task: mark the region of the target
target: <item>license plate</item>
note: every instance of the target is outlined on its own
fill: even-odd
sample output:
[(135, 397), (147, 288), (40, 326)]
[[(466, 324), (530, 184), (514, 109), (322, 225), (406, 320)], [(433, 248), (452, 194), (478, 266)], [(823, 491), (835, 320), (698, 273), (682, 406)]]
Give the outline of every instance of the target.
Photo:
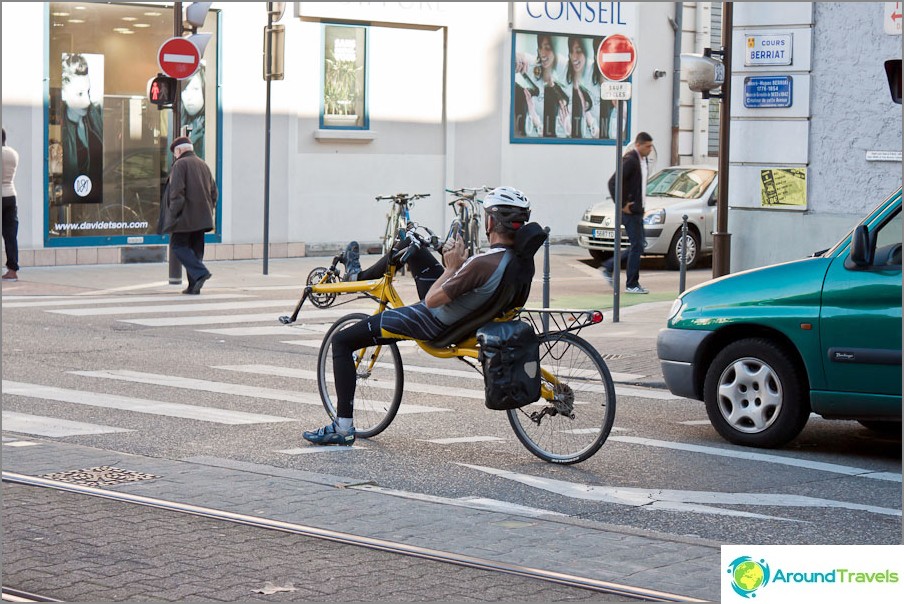
[(614, 230), (600, 229), (593, 229), (593, 237), (595, 238), (610, 239), (614, 239)]

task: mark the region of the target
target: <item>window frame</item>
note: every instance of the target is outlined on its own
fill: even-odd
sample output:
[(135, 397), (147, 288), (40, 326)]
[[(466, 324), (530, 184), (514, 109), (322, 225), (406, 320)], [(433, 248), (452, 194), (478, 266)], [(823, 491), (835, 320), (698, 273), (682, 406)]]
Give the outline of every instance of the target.
[[(318, 117), (319, 129), (324, 130), (357, 131), (370, 131), (369, 100), (370, 26), (365, 24), (355, 23), (321, 22), (320, 54), (320, 71), (319, 108)], [(362, 61), (363, 75), (363, 97), (362, 108), (363, 112), (362, 125), (338, 125), (325, 123), (326, 110), (325, 103), (326, 73), (326, 32), (328, 27), (358, 29), (362, 30), (364, 41), (363, 48), (364, 56)]]

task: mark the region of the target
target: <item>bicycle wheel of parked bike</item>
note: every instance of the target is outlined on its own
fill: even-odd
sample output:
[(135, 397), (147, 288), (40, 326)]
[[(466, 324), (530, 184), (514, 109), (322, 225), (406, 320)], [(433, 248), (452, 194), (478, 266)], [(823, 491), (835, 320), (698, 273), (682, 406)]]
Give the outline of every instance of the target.
[[(354, 423), (357, 437), (364, 438), (375, 436), (387, 428), (393, 420), (401, 403), (404, 380), (401, 356), (395, 343), (386, 345), (372, 346), (354, 352), (356, 368), (356, 386), (354, 408)], [(336, 419), (336, 393), (333, 370), (332, 344), (334, 336), (340, 331), (370, 316), (363, 313), (353, 313), (338, 319), (326, 333), (319, 352), (317, 374), (319, 392), (325, 409), (331, 418)]]
[[(326, 308), (332, 305), (338, 295), (334, 293), (311, 293), (309, 297), (310, 301), (318, 308)], [(327, 267), (315, 267), (309, 274), (306, 280), (306, 285), (313, 285), (321, 283), (324, 277), (328, 272)], [(334, 275), (331, 275), (324, 283), (335, 283), (338, 281)]]
[(467, 243), (469, 251), (469, 255), (472, 256), (477, 255), (480, 251), (480, 233), (478, 221), (472, 217), (467, 224)]
[(540, 335), (540, 366), (555, 377), (557, 385), (544, 381), (544, 385), (556, 393), (555, 401), (540, 400), (524, 407), (507, 411), (510, 423), (517, 437), (530, 452), (549, 463), (572, 464), (586, 460), (597, 452), (609, 436), (615, 416), (616, 400), (614, 385), (607, 365), (595, 348), (578, 336), (566, 332)]

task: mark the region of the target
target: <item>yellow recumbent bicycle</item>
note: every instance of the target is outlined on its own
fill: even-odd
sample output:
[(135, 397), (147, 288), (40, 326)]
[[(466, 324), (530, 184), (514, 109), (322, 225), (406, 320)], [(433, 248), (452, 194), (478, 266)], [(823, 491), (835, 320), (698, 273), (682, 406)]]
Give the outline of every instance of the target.
[[(608, 438), (615, 417), (616, 397), (610, 372), (600, 353), (576, 333), (584, 327), (602, 322), (602, 312), (594, 310), (533, 309), (519, 307), (527, 300), (532, 269), (520, 292), (507, 285), (505, 276), (500, 292), (486, 309), (432, 341), (414, 340), (422, 350), (433, 357), (458, 359), (480, 373), (479, 346), (475, 333), (479, 327), (493, 320), (521, 319), (529, 322), (538, 334), (540, 343), (541, 397), (535, 402), (506, 412), (510, 424), (521, 443), (534, 455), (550, 463), (569, 464), (581, 462), (595, 454)], [(357, 375), (354, 409), (357, 438), (367, 438), (379, 434), (391, 424), (401, 404), (404, 387), (404, 368), (396, 342), (359, 350), (355, 356)], [(278, 318), (282, 324), (293, 324), (305, 301), (313, 296), (353, 294), (372, 299), (378, 304), (375, 313), (405, 305), (393, 284), (396, 271), (418, 247), (438, 248), (438, 239), (429, 229), (415, 225), (403, 234), (409, 245), (394, 253), (382, 278), (363, 281), (337, 282), (324, 276), (322, 282), (307, 285), (292, 315)], [(352, 313), (338, 319), (326, 333), (318, 355), (317, 374), (319, 393), (328, 415), (335, 420), (336, 410), (331, 347), (334, 334), (368, 317), (363, 313)], [(529, 253), (531, 270), (537, 244)], [(547, 329), (552, 322), (554, 330)]]

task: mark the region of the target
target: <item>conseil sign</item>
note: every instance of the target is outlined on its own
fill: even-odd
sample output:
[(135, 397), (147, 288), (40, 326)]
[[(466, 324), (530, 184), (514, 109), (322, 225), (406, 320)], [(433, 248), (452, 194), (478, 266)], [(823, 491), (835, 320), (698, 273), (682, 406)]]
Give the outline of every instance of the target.
[(637, 27), (638, 3), (634, 2), (514, 2), (513, 7), (513, 29), (554, 33), (570, 33), (603, 36), (619, 33), (634, 37)]

